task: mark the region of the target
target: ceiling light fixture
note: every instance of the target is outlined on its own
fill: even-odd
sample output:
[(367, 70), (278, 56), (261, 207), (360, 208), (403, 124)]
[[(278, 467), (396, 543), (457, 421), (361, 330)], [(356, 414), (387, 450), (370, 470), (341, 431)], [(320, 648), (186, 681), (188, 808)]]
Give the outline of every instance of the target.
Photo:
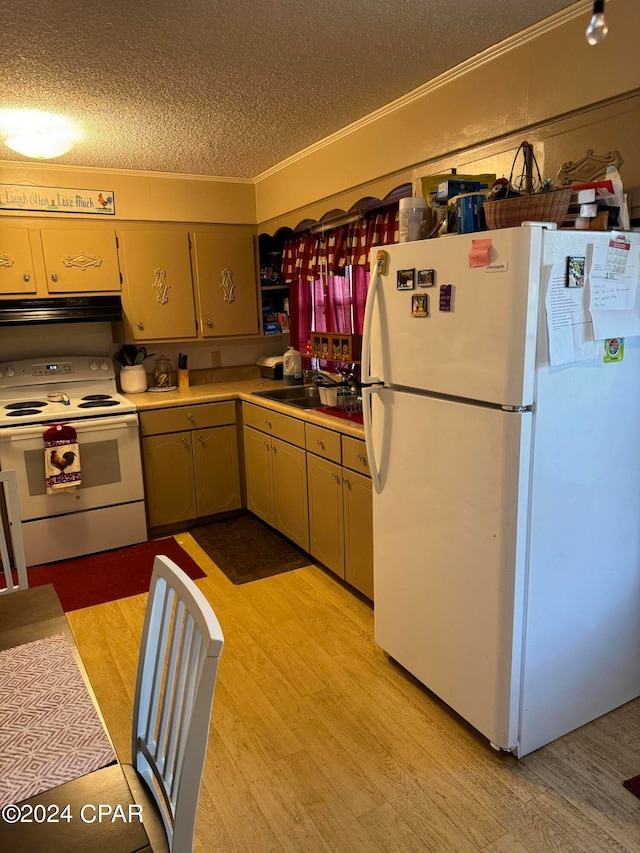
[(592, 17), (586, 30), (586, 36), (587, 40), (590, 45), (596, 45), (603, 41), (609, 31), (604, 16), (604, 0), (595, 0), (593, 7)]
[(69, 119), (61, 115), (40, 111), (12, 109), (0, 110), (0, 131), (5, 145), (26, 157), (40, 159), (49, 159), (58, 157), (70, 150), (82, 135), (78, 127)]

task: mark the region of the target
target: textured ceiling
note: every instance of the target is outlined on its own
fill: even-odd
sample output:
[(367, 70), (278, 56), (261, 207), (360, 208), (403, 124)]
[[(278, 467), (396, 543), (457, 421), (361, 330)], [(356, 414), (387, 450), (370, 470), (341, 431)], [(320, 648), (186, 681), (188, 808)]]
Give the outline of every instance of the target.
[[(54, 161), (64, 165), (252, 178), (293, 154), (392, 101), (488, 47), (571, 4), (565, 0), (443, 0), (327, 0), (310, 4), (292, 0), (133, 0), (2, 0), (0, 108), (21, 107), (64, 113), (81, 125), (86, 136), (72, 151)], [(0, 159), (23, 160), (0, 143)]]

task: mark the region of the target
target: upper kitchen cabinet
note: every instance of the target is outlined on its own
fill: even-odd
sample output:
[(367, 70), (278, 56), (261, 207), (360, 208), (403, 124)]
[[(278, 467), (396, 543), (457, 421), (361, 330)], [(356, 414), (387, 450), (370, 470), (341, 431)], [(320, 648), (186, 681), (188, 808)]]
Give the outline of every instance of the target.
[(90, 229), (80, 228), (65, 229), (54, 227), (26, 227), (4, 220), (0, 232), (0, 296), (34, 295), (38, 296), (117, 292), (121, 290), (121, 284), (115, 230), (103, 228)]
[(127, 325), (133, 339), (141, 341), (195, 338), (197, 334), (194, 294), (192, 282), (188, 232), (181, 230), (126, 230), (119, 232), (121, 261), (125, 280)]
[(15, 229), (9, 229), (2, 227), (0, 231), (0, 295), (36, 294), (36, 279), (29, 234), (29, 230), (25, 228)]
[(256, 335), (258, 331), (256, 255), (255, 249), (254, 230), (249, 226), (231, 226), (219, 225), (192, 233), (192, 261), (200, 324), (200, 336), (204, 338), (228, 337), (246, 335)]
[(65, 293), (65, 294), (95, 292), (120, 291), (121, 285), (115, 231), (104, 229), (86, 230), (77, 228), (66, 230), (44, 228), (40, 230), (48, 292), (52, 294)]

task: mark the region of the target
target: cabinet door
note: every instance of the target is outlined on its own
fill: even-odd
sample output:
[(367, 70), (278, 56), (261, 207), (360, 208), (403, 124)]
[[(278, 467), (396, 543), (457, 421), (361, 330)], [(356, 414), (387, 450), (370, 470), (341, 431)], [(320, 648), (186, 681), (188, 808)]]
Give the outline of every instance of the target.
[(272, 437), (273, 485), (275, 504), (275, 527), (305, 551), (309, 552), (309, 533), (306, 458), (305, 450)]
[(31, 294), (36, 292), (36, 284), (28, 229), (24, 228), (16, 229), (3, 227), (0, 231), (0, 294), (4, 295), (13, 294)]
[(275, 508), (273, 486), (271, 441), (268, 436), (244, 425), (243, 430), (246, 475), (247, 508), (257, 516), (270, 525), (275, 526)]
[(340, 577), (345, 578), (344, 555), (344, 532), (342, 486), (342, 470), (340, 466), (312, 454), (307, 454), (307, 465), (309, 506), (310, 553)]
[(192, 256), (194, 273), (199, 302), (200, 332), (204, 338), (258, 334), (257, 299), (257, 281), (253, 229), (248, 226), (218, 226), (206, 232), (198, 231), (193, 234)]
[(191, 438), (190, 432), (148, 437), (142, 440), (147, 504), (150, 527), (154, 527), (197, 518)]
[(192, 435), (198, 514), (203, 516), (241, 508), (241, 500), (236, 425), (194, 431)]
[(63, 230), (42, 228), (41, 234), (48, 293), (120, 292), (121, 286), (115, 231), (106, 229), (102, 230), (81, 229)]
[(121, 247), (128, 303), (128, 320), (134, 340), (153, 340), (196, 337), (196, 325), (190, 262), (188, 233), (159, 231), (121, 231)]
[(374, 596), (373, 581), (373, 539), (372, 516), (372, 488), (370, 479), (354, 472), (343, 469), (343, 496), (345, 539), (345, 580), (372, 600)]

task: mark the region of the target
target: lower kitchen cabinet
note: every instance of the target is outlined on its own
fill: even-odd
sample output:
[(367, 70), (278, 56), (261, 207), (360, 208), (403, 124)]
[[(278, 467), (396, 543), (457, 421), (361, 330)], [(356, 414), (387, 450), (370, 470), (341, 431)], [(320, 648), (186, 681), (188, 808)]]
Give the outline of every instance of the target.
[(326, 566), (368, 597), (373, 600), (373, 567), (372, 492), (370, 479), (324, 458), (308, 453), (307, 457), (310, 539), (310, 553)]
[(234, 402), (223, 402), (145, 412), (140, 414), (148, 518), (150, 528), (165, 526), (241, 508), (241, 495)]
[(244, 434), (247, 498), (247, 508), (261, 519), (275, 528), (305, 551), (309, 551), (309, 534), (305, 451), (301, 448), (245, 425)]

